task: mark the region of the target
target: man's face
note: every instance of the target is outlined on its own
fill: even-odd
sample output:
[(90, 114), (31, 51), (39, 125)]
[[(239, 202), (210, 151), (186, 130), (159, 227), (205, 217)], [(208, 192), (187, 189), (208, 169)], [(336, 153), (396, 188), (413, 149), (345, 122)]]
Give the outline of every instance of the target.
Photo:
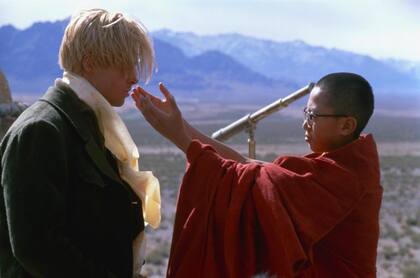
[(322, 117), (318, 117), (315, 115), (335, 115), (334, 109), (328, 105), (328, 95), (318, 87), (314, 87), (310, 94), (306, 108), (307, 112), (315, 116), (305, 119), (302, 126), (305, 131), (305, 140), (309, 145), (312, 151), (316, 153), (329, 152), (341, 146), (342, 142), (340, 119), (340, 117), (328, 116)]
[(130, 89), (133, 85), (137, 83), (137, 71), (135, 67), (130, 70), (123, 71), (116, 68), (111, 67), (107, 68), (96, 68), (92, 70), (86, 78), (103, 96), (112, 106), (118, 107), (123, 105), (126, 97), (128, 97)]

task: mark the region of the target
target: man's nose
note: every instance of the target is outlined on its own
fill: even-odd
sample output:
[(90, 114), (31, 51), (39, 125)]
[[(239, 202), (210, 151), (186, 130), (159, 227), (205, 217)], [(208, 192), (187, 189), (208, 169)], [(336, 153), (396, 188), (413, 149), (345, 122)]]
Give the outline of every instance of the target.
[(127, 79), (128, 77), (128, 81), (130, 85), (133, 85), (139, 82), (138, 81), (137, 69), (134, 69), (128, 72), (128, 74)]
[(134, 85), (138, 83), (138, 79), (136, 75), (132, 76), (130, 76), (129, 81), (130, 85)]

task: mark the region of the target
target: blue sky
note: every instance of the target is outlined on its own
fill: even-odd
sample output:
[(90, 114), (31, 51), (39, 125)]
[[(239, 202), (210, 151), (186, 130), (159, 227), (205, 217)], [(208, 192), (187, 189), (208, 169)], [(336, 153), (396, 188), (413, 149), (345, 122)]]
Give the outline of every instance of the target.
[(36, 21), (64, 19), (80, 8), (100, 7), (115, 11), (122, 11), (139, 20), (151, 31), (165, 27), (177, 31), (190, 31), (200, 34), (213, 34), (235, 32), (256, 37), (282, 41), (300, 39), (314, 45), (333, 47), (369, 55), (379, 58), (390, 58), (405, 59), (420, 62), (420, 5), (420, 0), (275, 0), (127, 0), (114, 1), (82, 0), (63, 1), (51, 0), (29, 1), (17, 0), (0, 0), (0, 25), (12, 24), (19, 28), (26, 28)]

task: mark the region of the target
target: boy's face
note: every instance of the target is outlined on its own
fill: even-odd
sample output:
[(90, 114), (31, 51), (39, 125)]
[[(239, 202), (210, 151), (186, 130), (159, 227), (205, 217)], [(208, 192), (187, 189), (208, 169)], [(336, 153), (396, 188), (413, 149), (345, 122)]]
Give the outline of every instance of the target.
[(128, 97), (130, 91), (132, 86), (137, 83), (137, 72), (135, 67), (131, 70), (123, 71), (117, 68), (112, 67), (106, 68), (102, 68), (98, 67), (93, 69), (86, 73), (84, 77), (95, 87), (112, 106), (118, 107), (123, 105), (126, 97)]
[[(312, 151), (316, 153), (328, 152), (340, 147), (344, 144), (345, 136), (343, 136), (343, 121), (344, 117), (336, 117), (332, 115), (336, 115), (334, 109), (328, 105), (328, 95), (316, 86), (311, 92), (307, 103), (306, 110), (309, 113), (313, 115), (313, 117), (305, 117), (302, 128), (305, 130), (305, 140), (309, 145)], [(315, 115), (325, 115), (318, 117)]]

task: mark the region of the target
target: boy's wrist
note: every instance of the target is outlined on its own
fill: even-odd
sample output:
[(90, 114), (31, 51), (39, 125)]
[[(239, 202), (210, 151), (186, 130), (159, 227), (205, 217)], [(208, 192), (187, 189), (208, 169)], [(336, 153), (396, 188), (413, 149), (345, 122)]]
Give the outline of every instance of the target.
[(180, 149), (185, 153), (186, 153), (190, 144), (192, 140), (191, 136), (184, 130), (183, 129), (181, 133), (180, 131), (180, 136), (175, 140), (174, 141), (174, 142), (178, 147)]

